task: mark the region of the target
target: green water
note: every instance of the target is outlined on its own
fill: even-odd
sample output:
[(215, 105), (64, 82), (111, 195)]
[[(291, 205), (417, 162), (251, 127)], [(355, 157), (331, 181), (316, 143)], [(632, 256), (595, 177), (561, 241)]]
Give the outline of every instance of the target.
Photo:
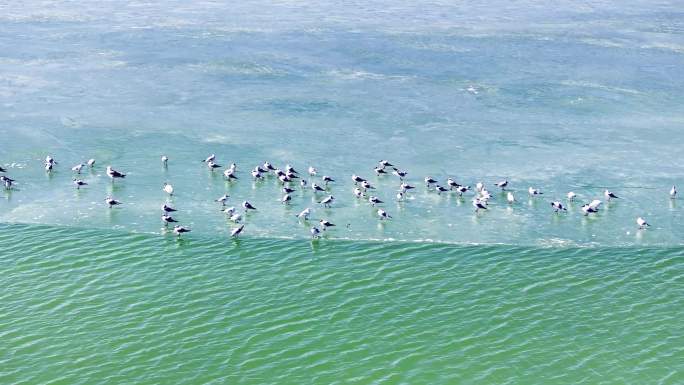
[(153, 235), (32, 225), (1, 225), (0, 234), (0, 384), (510, 384), (681, 384), (684, 380), (682, 318), (684, 314), (684, 248), (535, 248), (504, 246), (462, 246), (341, 241), (318, 242), (274, 240), (231, 241), (210, 239), (162, 239)]

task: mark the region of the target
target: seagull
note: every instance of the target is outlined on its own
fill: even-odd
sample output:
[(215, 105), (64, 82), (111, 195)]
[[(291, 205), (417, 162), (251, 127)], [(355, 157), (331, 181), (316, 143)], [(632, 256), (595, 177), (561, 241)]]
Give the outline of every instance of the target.
[(237, 171), (237, 167), (235, 163), (231, 163), (230, 167), (229, 165), (229, 171), (230, 169), (232, 173), (238, 172)]
[(443, 192), (446, 192), (450, 190), (442, 186), (436, 184), (435, 189), (439, 195), (440, 194)]
[(619, 197), (613, 193), (606, 189), (604, 192), (604, 195), (609, 202), (611, 199), (612, 198), (619, 199)]
[(577, 195), (577, 194), (571, 191), (569, 192), (568, 192), (566, 196), (569, 201), (574, 201), (574, 199)]
[(475, 187), (477, 192), (481, 192), (484, 188), (484, 184), (481, 182), (477, 182)]
[(371, 189), (375, 189), (369, 182), (365, 181), (361, 182), (361, 187), (365, 190)]
[(643, 229), (650, 226), (650, 224), (648, 224), (644, 218), (640, 217), (639, 216), (636, 220), (637, 225), (638, 223), (639, 229)]
[(509, 204), (513, 204), (516, 201), (514, 196), (512, 192), (508, 191), (510, 192), (507, 192), (507, 200)]
[(233, 229), (231, 232), (231, 237), (238, 237), (241, 232), (242, 232), (244, 228), (244, 224), (242, 225), (241, 225), (237, 228)]
[(166, 155), (162, 155), (161, 158), (161, 160), (163, 167), (167, 167), (168, 163), (168, 159), (169, 159)]
[(323, 176), (323, 181), (326, 186), (330, 182), (334, 182), (335, 180), (329, 176)]
[(235, 207), (231, 206), (231, 207), (226, 208), (222, 210), (226, 215), (228, 215), (233, 216), (231, 215), (235, 214)]
[(438, 181), (428, 176), (424, 178), (425, 183), (428, 188), (433, 184), (437, 183)]
[(311, 209), (309, 208), (305, 208), (304, 210), (299, 213), (296, 217), (299, 219), (308, 220), (309, 217), (311, 213)]
[(489, 201), (492, 197), (488, 190), (484, 189), (480, 191), (480, 200), (485, 202), (485, 203)]
[(387, 171), (383, 170), (385, 169), (380, 167), (375, 167), (374, 170), (377, 176), (381, 175), (382, 174), (388, 174)]
[(291, 195), (287, 194), (285, 194), (281, 199), (281, 203), (287, 205), (292, 199)]
[(87, 166), (91, 168), (93, 168), (95, 164), (95, 159), (92, 159), (92, 158), (87, 161)]
[(216, 157), (215, 154), (212, 153), (212, 154), (208, 156), (205, 160), (202, 161), (205, 163), (213, 163)]
[(242, 217), (243, 216), (239, 213), (235, 213), (230, 216), (229, 220), (235, 223), (239, 223), (241, 221)]
[(298, 173), (291, 165), (287, 164), (285, 167), (285, 169), (287, 173), (291, 173), (298, 174)]
[(174, 191), (174, 189), (172, 185), (168, 183), (164, 183), (163, 187), (163, 191), (167, 193), (168, 195), (172, 196)]
[(173, 218), (169, 215), (167, 214), (163, 214), (161, 217), (162, 221), (164, 222), (165, 226), (168, 226), (169, 223), (174, 223), (179, 222)]
[(553, 208), (555, 212), (559, 212), (559, 210), (567, 211), (567, 208), (563, 206), (563, 204), (559, 201), (554, 201), (549, 204), (553, 207)]
[(474, 200), (473, 198), (472, 204), (475, 208), (475, 212), (477, 212), (481, 209), (487, 210), (486, 204), (482, 202), (479, 198), (475, 198)]
[(496, 186), (500, 188), (503, 191), (506, 189), (504, 188), (508, 186), (508, 181), (506, 180), (504, 180), (497, 183), (496, 182)]
[(234, 169), (230, 168), (229, 168), (225, 170), (224, 170), (223, 174), (225, 178), (229, 180), (234, 179), (239, 179), (233, 174), (235, 173)]
[(54, 163), (45, 163), (45, 169), (49, 174), (52, 171)]
[(588, 204), (591, 207), (598, 210), (599, 207), (602, 203), (602, 201), (601, 201), (597, 199), (594, 200)]
[(125, 178), (126, 175), (120, 172), (113, 169), (112, 168), (111, 166), (107, 166), (106, 174), (112, 179), (121, 178)]
[(311, 166), (308, 168), (308, 172), (310, 176), (316, 176), (317, 174), (317, 169), (312, 166)]
[(377, 212), (378, 217), (379, 215), (380, 220), (391, 219), (392, 217), (386, 211), (382, 209), (378, 209)]
[(336, 226), (336, 225), (326, 220), (322, 219), (319, 222), (320, 225), (324, 232), (328, 227), (332, 227)]
[(289, 194), (295, 191), (297, 191), (296, 190), (287, 186), (285, 186), (282, 188), (282, 192), (285, 194)]
[(1, 180), (4, 184), (6, 190), (7, 190), (11, 189), (13, 181), (14, 183), (15, 181), (15, 180), (10, 178), (3, 175), (1, 176), (0, 177), (0, 182)]
[(177, 210), (171, 207), (166, 204), (163, 204), (161, 208), (163, 212), (167, 213), (172, 212), (178, 211)]
[(415, 187), (406, 183), (401, 183), (400, 186), (400, 190), (398, 190), (402, 192), (406, 192), (411, 189), (414, 189)]
[(310, 232), (312, 239), (314, 239), (318, 238), (320, 234), (320, 230), (317, 227), (313, 226), (310, 228)]
[(449, 187), (451, 189), (460, 187), (461, 185), (457, 183), (454, 179), (450, 178), (447, 179), (447, 184)]
[(303, 189), (306, 188), (307, 184), (307, 181), (305, 179), (301, 179), (300, 181), (300, 185)]
[(530, 187), (528, 189), (528, 194), (533, 196), (536, 195), (541, 195), (543, 194), (540, 190)]
[(256, 210), (256, 209), (252, 204), (247, 201), (245, 201), (242, 203), (242, 207), (246, 210), (244, 211), (251, 210)]
[(105, 198), (105, 201), (106, 203), (109, 207), (110, 208), (115, 205), (120, 205), (121, 203), (121, 202), (109, 196)]
[(459, 193), (459, 196), (462, 196), (463, 194), (471, 189), (470, 186), (460, 186), (456, 188)]
[(401, 180), (407, 176), (408, 172), (399, 170), (398, 168), (394, 167), (393, 170), (392, 174), (398, 176), (400, 179)]
[(79, 190), (81, 186), (83, 186), (87, 185), (89, 184), (80, 179), (74, 179), (73, 182), (74, 184)]
[(382, 168), (386, 167), (390, 167), (394, 166), (387, 160), (380, 160), (379, 163), (382, 167)]
[(355, 187), (353, 192), (357, 199), (363, 197), (364, 194), (363, 194), (362, 190), (357, 187)]
[(316, 192), (323, 192), (326, 190), (317, 184), (313, 183), (312, 182), (311, 188)]
[(177, 226), (174, 226), (173, 233), (178, 237), (180, 237), (182, 233), (190, 232), (192, 230), (190, 229), (179, 225), (175, 225)]
[(598, 208), (596, 207), (594, 207), (589, 204), (586, 204), (581, 207), (581, 209), (586, 217), (589, 213), (596, 213), (598, 212)]
[(213, 171), (214, 169), (222, 167), (221, 165), (217, 164), (212, 161), (208, 161), (207, 163), (207, 167), (211, 170)]
[(227, 201), (230, 196), (226, 194), (225, 194), (219, 198), (214, 201), (222, 203), (222, 206), (225, 206), (225, 202)]
[(276, 170), (270, 162), (266, 161), (263, 165), (263, 168), (267, 170), (274, 171)]
[(402, 201), (404, 197), (404, 193), (400, 191), (396, 194), (396, 198), (398, 201)]
[(671, 199), (675, 199), (677, 194), (677, 191), (675, 186), (673, 185), (671, 189), (669, 194)]
[(58, 163), (50, 156), (50, 155), (46, 156), (44, 163), (46, 164), (55, 165)]
[(254, 169), (254, 171), (256, 171), (260, 173), (266, 173), (269, 171), (265, 169), (264, 169), (259, 166), (256, 166)]
[(261, 179), (262, 177), (262, 176), (259, 171), (255, 169), (255, 170), (252, 171), (251, 174), (254, 179)]
[(368, 200), (371, 205), (374, 206), (377, 204), (381, 203), (385, 203), (375, 196), (370, 196)]
[(70, 169), (78, 174), (80, 174), (82, 169), (85, 165), (81, 163), (77, 165), (75, 165)]
[(359, 176), (355, 174), (353, 174), (352, 177), (351, 177), (355, 184), (356, 184), (367, 181), (365, 180), (367, 179), (362, 178)]
[(331, 195), (330, 195), (324, 199), (323, 200), (318, 203), (320, 203), (324, 205), (324, 207), (330, 208), (331, 206), (332, 201), (333, 203), (334, 197)]
[(284, 184), (285, 183), (293, 181), (291, 179), (291, 178), (284, 174), (278, 177), (279, 181)]

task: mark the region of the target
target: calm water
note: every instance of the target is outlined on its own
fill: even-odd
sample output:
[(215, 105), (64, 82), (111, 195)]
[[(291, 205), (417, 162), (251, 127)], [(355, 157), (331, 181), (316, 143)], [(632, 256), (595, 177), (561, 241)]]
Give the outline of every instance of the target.
[[(19, 184), (0, 199), (0, 384), (184, 383), (543, 384), (683, 383), (684, 216), (681, 202), (668, 199), (669, 187), (684, 184), (684, 162), (679, 154), (684, 143), (684, 13), (678, 2), (587, 3), (557, 2), (552, 9), (533, 2), (378, 2), (252, 2), (234, 6), (215, 2), (115, 2), (84, 4), (59, 1), (0, 4), (0, 163)], [(330, 187), (337, 200), (332, 209), (323, 209), (311, 190), (295, 192), (291, 207), (282, 206), (277, 181), (251, 182), (248, 170), (266, 160), (305, 171), (310, 164), (338, 180)], [(469, 198), (424, 191), (421, 181), (427, 175), (472, 185), (508, 179), (519, 202), (509, 207), (497, 191), (488, 213), (473, 214)], [(229, 193), (234, 206), (247, 199), (260, 209), (247, 217), (243, 240), (227, 239), (232, 226), (212, 200)], [(158, 207), (168, 199), (160, 188), (165, 181), (175, 185), (176, 218), (194, 231), (181, 241), (164, 233)], [(370, 206), (352, 197), (351, 173), (368, 177), (394, 220), (380, 224)], [(396, 177), (373, 177), (372, 167), (387, 158), (409, 172), (409, 181), (419, 187), (404, 203), (395, 203)], [(327, 218), (339, 226), (317, 242), (308, 241), (308, 226), (293, 219), (305, 206), (314, 208), (313, 219)], [(229, 184), (198, 161), (215, 152), (221, 165), (237, 162), (240, 180)], [(623, 197), (591, 218), (580, 215), (580, 203), (601, 197), (604, 187)], [(99, 165), (82, 176), (90, 185), (79, 191), (72, 188), (70, 166), (94, 157)], [(572, 189), (580, 196), (565, 215), (553, 215), (548, 204)], [(112, 184), (103, 172), (109, 163), (129, 176)], [(40, 162), (50, 153), (60, 164), (47, 176)], [(109, 211), (102, 200), (110, 193), (125, 204)], [(635, 217), (646, 216), (653, 228), (637, 232)], [(543, 189), (543, 198), (528, 199), (529, 185)], [(167, 170), (158, 161), (163, 153), (171, 157)]]

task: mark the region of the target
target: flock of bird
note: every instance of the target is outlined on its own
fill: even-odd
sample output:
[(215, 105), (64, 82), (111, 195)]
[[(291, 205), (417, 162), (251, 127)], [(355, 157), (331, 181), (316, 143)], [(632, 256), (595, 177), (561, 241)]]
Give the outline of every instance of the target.
[[(255, 181), (268, 177), (276, 177), (282, 185), (281, 203), (287, 205), (293, 200), (291, 194), (296, 191), (293, 185), (298, 178), (301, 190), (309, 188), (318, 193), (327, 195), (317, 202), (327, 208), (332, 207), (335, 198), (330, 192), (330, 183), (336, 182), (331, 176), (323, 175), (318, 183), (314, 178), (307, 182), (289, 163), (284, 170), (276, 167), (268, 161), (251, 169), (251, 176)], [(474, 187), (457, 183), (453, 178), (448, 178), (443, 186), (439, 181), (429, 176), (424, 178), (426, 188), (439, 194), (453, 192), (461, 196), (469, 192), (473, 192), (472, 204), (476, 212), (488, 209), (489, 202), (493, 197), (482, 182), (478, 182)], [(241, 203), (242, 210), (225, 206), (231, 197), (225, 194), (214, 201), (221, 204), (222, 210), (236, 226), (231, 231), (231, 237), (237, 237), (244, 231), (243, 215), (250, 211), (256, 211), (256, 207), (246, 200)], [(397, 201), (403, 201), (408, 193), (417, 187), (406, 182), (407, 171), (401, 170), (386, 160), (380, 160), (373, 170), (379, 176), (390, 174), (399, 178), (399, 187), (396, 197)], [(357, 199), (366, 199), (373, 207), (384, 202), (370, 192), (376, 189), (367, 179), (353, 173), (351, 179), (355, 185), (353, 193)], [(191, 232), (190, 228), (178, 224), (172, 215), (176, 210), (166, 202), (161, 206), (161, 219), (165, 226), (173, 225), (173, 233), (179, 237), (184, 233)], [(321, 233), (336, 225), (326, 219), (320, 219), (317, 225), (310, 226), (310, 234), (313, 239), (320, 237)], [(581, 210), (585, 216), (598, 212), (603, 201), (595, 199), (582, 205)], [(505, 193), (507, 203), (512, 205), (517, 201), (512, 191), (506, 189), (509, 183), (506, 179), (495, 184), (498, 189)], [(230, 181), (238, 179), (236, 163), (232, 163), (223, 173), (224, 178)], [(84, 168), (95, 168), (95, 160), (91, 159), (86, 162), (75, 165), (70, 169), (78, 176)], [(222, 167), (216, 163), (216, 154), (212, 154), (202, 161), (211, 172)], [(126, 174), (107, 166), (106, 174), (112, 181), (125, 178)], [(44, 162), (45, 172), (50, 173), (58, 163), (54, 158), (48, 155)], [(552, 210), (557, 213), (567, 210), (566, 204), (558, 200), (549, 202)], [(307, 207), (295, 216), (298, 220), (308, 222), (313, 209)], [(0, 175), (0, 179), (6, 190), (11, 190), (16, 181), (5, 175)], [(383, 221), (393, 218), (388, 212), (381, 208), (377, 208), (376, 213), (379, 220)], [(123, 203), (108, 195), (104, 200), (109, 209)], [(536, 197), (544, 194), (540, 189), (529, 187), (527, 192), (530, 197)], [(640, 230), (650, 226), (643, 217), (637, 217), (636, 222)], [(174, 187), (166, 182), (161, 189), (171, 197), (174, 193)], [(73, 183), (77, 189), (89, 185), (83, 180), (75, 176)], [(603, 195), (607, 201), (619, 198), (616, 194), (606, 189)], [(307, 171), (311, 178), (318, 177), (318, 170), (311, 165)], [(676, 199), (677, 188), (673, 185), (669, 192), (670, 199)], [(571, 191), (566, 194), (567, 201), (574, 201), (578, 195)], [(165, 155), (161, 156), (162, 167), (168, 167), (169, 158)], [(7, 170), (0, 166), (0, 173), (6, 174)]]

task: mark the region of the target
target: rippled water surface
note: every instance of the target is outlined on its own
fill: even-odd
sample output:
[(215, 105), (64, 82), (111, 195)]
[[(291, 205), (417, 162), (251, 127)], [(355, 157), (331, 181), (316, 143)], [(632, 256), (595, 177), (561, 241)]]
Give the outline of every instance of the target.
[[(75, 2), (56, 0), (0, 3), (0, 164), (17, 183), (12, 191), (0, 191), (0, 384), (683, 384), (684, 219), (682, 202), (668, 197), (671, 185), (684, 186), (684, 104), (684, 16), (680, 2), (557, 1), (552, 5), (526, 1), (239, 2), (189, 1), (139, 1)], [(326, 195), (298, 189), (289, 207), (281, 204), (277, 180), (251, 181), (248, 170), (266, 161), (304, 171), (310, 166), (336, 179), (328, 191), (337, 198), (331, 209), (317, 203)], [(482, 180), (494, 194), (488, 211), (474, 214), (469, 195), (437, 194), (421, 184), (425, 176), (472, 185)], [(242, 239), (229, 240), (232, 225), (213, 200), (228, 192), (230, 207), (249, 199), (259, 210), (246, 216)], [(352, 173), (369, 178), (392, 220), (381, 223), (368, 203), (353, 197)], [(407, 181), (419, 187), (401, 202), (393, 200), (400, 181), (394, 176), (374, 177), (373, 166), (383, 158), (408, 171)], [(177, 208), (176, 219), (193, 230), (178, 241), (161, 226), (159, 207), (166, 201)], [(227, 182), (199, 162), (212, 152), (223, 166), (237, 162), (239, 181)], [(621, 196), (590, 217), (581, 216), (580, 204), (600, 197), (606, 187)], [(80, 175), (89, 185), (78, 191), (72, 185), (72, 165), (95, 157), (96, 167)], [(548, 203), (572, 190), (579, 196), (566, 213), (553, 214)], [(319, 240), (309, 241), (309, 226), (322, 217), (338, 224)], [(510, 206), (492, 184), (506, 178), (518, 201)], [(103, 172), (109, 163), (129, 176), (113, 184)], [(305, 207), (313, 208), (312, 223), (299, 223), (294, 216)], [(51, 174), (43, 171), (42, 160), (50, 153), (59, 163)], [(103, 202), (110, 194), (124, 203), (111, 211)], [(161, 189), (163, 182), (172, 182), (177, 192), (170, 199)], [(635, 218), (645, 216), (652, 226), (638, 231)], [(527, 187), (541, 188), (543, 197), (528, 198)], [(160, 155), (169, 155), (169, 168), (161, 168)]]

